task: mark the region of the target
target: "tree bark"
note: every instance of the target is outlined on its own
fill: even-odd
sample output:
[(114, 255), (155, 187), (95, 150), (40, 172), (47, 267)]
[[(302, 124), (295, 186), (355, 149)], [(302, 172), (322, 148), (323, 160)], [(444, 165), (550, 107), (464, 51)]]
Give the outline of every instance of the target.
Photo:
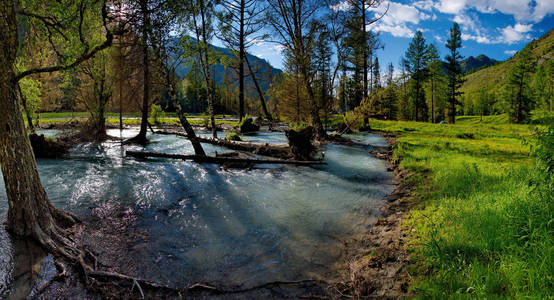
[(239, 46), (239, 105), (239, 123), (244, 118), (245, 114), (244, 110), (245, 102), (245, 95), (244, 86), (245, 88), (244, 80), (245, 76), (244, 67), (245, 54), (244, 35), (244, 13), (245, 5), (244, 0), (240, 0), (240, 13)]
[(143, 46), (142, 44), (143, 60), (143, 94), (142, 113), (140, 130), (137, 136), (131, 139), (134, 142), (141, 144), (146, 144), (148, 141), (146, 137), (147, 132), (148, 120), (148, 111), (149, 103), (150, 85), (149, 60), (148, 37), (148, 32), (150, 24), (149, 14), (148, 9), (147, 0), (141, 0), (140, 4), (142, 17), (143, 17), (143, 22), (141, 30), (142, 32)]
[(60, 234), (58, 224), (71, 225), (77, 220), (72, 216), (54, 207), (49, 200), (41, 183), (35, 160), (25, 128), (17, 97), (17, 80), (14, 65), (18, 47), (17, 27), (14, 1), (1, 1), (0, 6), (0, 55), (0, 114), (4, 117), (0, 118), (0, 161), (9, 205), (7, 226), (8, 230), (17, 235), (33, 237), (49, 250), (57, 253), (61, 250), (57, 246), (67, 240)]

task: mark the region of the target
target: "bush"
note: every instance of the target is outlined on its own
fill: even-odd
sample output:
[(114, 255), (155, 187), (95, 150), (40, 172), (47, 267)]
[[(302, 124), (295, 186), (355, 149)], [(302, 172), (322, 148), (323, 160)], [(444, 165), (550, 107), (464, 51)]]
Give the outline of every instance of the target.
[(240, 132), (243, 133), (255, 132), (259, 130), (260, 128), (260, 126), (256, 125), (252, 117), (247, 115), (240, 121), (238, 125), (239, 129)]
[(238, 132), (231, 131), (233, 132), (228, 132), (225, 137), (226, 140), (233, 141), (242, 141), (242, 139)]
[(159, 124), (161, 123), (161, 119), (165, 118), (166, 116), (166, 115), (161, 106), (153, 104), (151, 107), (151, 116), (153, 119), (154, 123), (158, 125)]

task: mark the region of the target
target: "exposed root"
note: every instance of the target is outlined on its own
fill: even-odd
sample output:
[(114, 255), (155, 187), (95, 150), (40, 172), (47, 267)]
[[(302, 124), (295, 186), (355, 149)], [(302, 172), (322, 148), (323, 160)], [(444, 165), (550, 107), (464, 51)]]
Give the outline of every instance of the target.
[(142, 289), (139, 283), (135, 280), (133, 280), (133, 285), (131, 289), (131, 293), (133, 292), (135, 285), (136, 285), (141, 295), (141, 299), (144, 299), (145, 297)]
[(138, 135), (134, 137), (126, 140), (121, 144), (128, 145), (133, 144), (142, 145), (146, 145), (150, 142), (149, 141), (145, 136)]

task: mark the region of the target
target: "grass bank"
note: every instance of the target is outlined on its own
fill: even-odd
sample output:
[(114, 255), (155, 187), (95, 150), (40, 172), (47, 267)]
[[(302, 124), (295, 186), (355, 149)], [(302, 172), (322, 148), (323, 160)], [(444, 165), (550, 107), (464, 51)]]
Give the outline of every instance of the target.
[[(418, 183), (415, 196), (419, 204), (409, 212), (405, 224), (410, 234), (408, 246), (412, 263), (407, 270), (415, 279), (411, 288), (419, 297), (440, 299), (451, 298), (515, 298), (552, 299), (554, 276), (554, 201), (552, 193), (554, 144), (552, 131), (542, 139), (542, 160), (537, 163), (532, 153), (537, 149), (534, 133), (536, 126), (504, 124), (500, 118), (478, 122), (473, 117), (461, 117), (457, 125), (445, 125), (409, 122), (371, 121), (372, 129), (398, 133), (398, 139), (394, 151), (395, 157), (402, 158), (401, 167), (410, 171), (415, 175), (410, 178)], [(538, 129), (546, 130), (544, 126)]]

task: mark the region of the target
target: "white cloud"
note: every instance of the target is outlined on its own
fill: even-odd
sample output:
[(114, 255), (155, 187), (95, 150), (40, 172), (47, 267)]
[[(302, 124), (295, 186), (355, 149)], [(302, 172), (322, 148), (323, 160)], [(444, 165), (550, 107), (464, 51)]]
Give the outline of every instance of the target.
[(281, 45), (276, 45), (272, 47), (272, 48), (275, 52), (280, 53), (285, 49), (285, 46)]
[(473, 8), (482, 13), (493, 13), (500, 12), (507, 15), (512, 15), (519, 22), (531, 22), (529, 21), (537, 22), (541, 21), (546, 15), (554, 13), (554, 1), (550, 0), (436, 0), (438, 1), (432, 5), (438, 10), (443, 13), (452, 14), (460, 14), (469, 9)]
[(444, 42), (443, 38), (437, 35), (434, 35), (434, 37), (438, 42), (443, 43)]
[(499, 38), (499, 42), (504, 43), (511, 44), (525, 40), (531, 39), (531, 35), (527, 33), (533, 29), (531, 24), (526, 25), (518, 23), (513, 26), (508, 26), (504, 28), (500, 29), (501, 33), (501, 37)]
[(380, 6), (375, 8), (372, 7), (367, 10), (374, 12), (376, 16), (380, 16), (386, 12), (386, 14), (380, 20), (372, 24), (367, 28), (379, 32), (388, 32), (396, 37), (414, 37), (414, 31), (408, 27), (408, 23), (417, 24), (422, 20), (426, 20), (431, 18), (431, 16), (420, 11), (417, 7), (385, 0)]
[(436, 6), (435, 6), (441, 13), (457, 14), (459, 13), (466, 8), (466, 0), (439, 0)]
[(504, 53), (508, 55), (512, 55), (512, 56), (517, 53), (517, 50), (505, 50)]
[(333, 5), (332, 4), (329, 8), (332, 10), (337, 11), (345, 11), (350, 9), (351, 7), (351, 6), (347, 1), (343, 1)]
[(433, 0), (422, 0), (418, 1), (414, 1), (413, 4), (416, 7), (423, 10), (430, 11), (431, 11), (434, 6), (434, 4)]
[(518, 23), (513, 26), (508, 26), (504, 28), (497, 28), (500, 32), (499, 36), (495, 38), (488, 37), (486, 34), (482, 34), (479, 30), (473, 33), (465, 33), (463, 32), (461, 36), (463, 40), (471, 40), (475, 41), (479, 43), (488, 44), (512, 44), (531, 39), (531, 35), (529, 33), (532, 29), (532, 25), (527, 23), (527, 25)]
[(494, 41), (493, 41), (488, 37), (484, 35), (475, 35), (463, 33), (461, 35), (462, 40), (473, 40), (479, 43), (486, 44), (491, 44), (496, 42)]

